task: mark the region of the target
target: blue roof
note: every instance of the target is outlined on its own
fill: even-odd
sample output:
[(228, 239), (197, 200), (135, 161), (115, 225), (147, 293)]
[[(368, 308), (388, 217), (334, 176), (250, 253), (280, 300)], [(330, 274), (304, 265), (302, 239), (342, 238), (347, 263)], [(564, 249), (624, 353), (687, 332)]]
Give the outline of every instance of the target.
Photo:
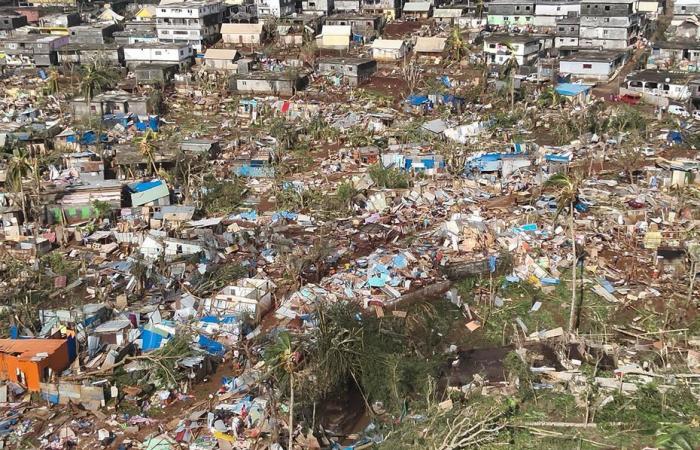
[(561, 95), (568, 96), (575, 96), (583, 92), (589, 91), (591, 88), (591, 86), (573, 83), (562, 83), (555, 86), (555, 91)]
[(162, 184), (162, 180), (152, 180), (154, 181), (142, 182), (132, 186), (131, 188), (133, 192), (144, 192), (151, 189), (156, 187)]

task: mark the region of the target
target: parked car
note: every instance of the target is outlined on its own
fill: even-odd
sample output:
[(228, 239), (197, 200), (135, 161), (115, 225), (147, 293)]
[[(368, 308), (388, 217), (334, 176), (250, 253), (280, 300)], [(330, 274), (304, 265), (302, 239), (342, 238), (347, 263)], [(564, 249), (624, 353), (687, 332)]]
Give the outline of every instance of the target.
[(674, 115), (680, 116), (686, 118), (688, 118), (690, 115), (685, 107), (681, 105), (669, 105), (668, 108), (668, 113)]
[(622, 95), (610, 95), (608, 98), (609, 101), (617, 103), (623, 103), (631, 105), (636, 105), (641, 101), (641, 96), (630, 94), (624, 94)]
[(692, 114), (693, 119), (698, 120), (700, 120), (700, 110), (694, 110)]
[(645, 148), (641, 148), (640, 151), (643, 155), (647, 157), (651, 157), (655, 156), (655, 151), (653, 148), (649, 147), (643, 147)]

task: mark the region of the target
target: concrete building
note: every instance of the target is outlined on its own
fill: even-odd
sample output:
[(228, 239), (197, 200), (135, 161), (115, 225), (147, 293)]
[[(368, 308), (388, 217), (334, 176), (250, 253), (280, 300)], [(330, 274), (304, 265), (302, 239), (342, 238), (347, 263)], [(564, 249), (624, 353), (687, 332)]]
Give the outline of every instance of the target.
[(95, 24), (81, 25), (69, 28), (70, 44), (105, 44), (113, 41), (113, 33), (119, 29), (116, 23), (99, 23)]
[(647, 61), (647, 69), (668, 69), (672, 68), (677, 70), (695, 72), (700, 71), (700, 43), (696, 40), (681, 40), (677, 41), (657, 41), (652, 46), (652, 52)]
[(132, 68), (144, 64), (150, 64), (154, 63), (161, 64), (177, 64), (180, 69), (186, 69), (192, 65), (194, 54), (193, 48), (187, 43), (136, 43), (124, 46), (124, 60), (127, 67)]
[(339, 50), (344, 50), (349, 48), (352, 33), (350, 25), (324, 25), (321, 34), (317, 39), (317, 44), (319, 48)]
[(330, 16), (325, 19), (325, 25), (336, 26), (343, 26), (350, 25), (352, 33), (366, 36), (377, 35), (381, 30), (384, 23), (384, 19), (381, 15), (359, 14), (352, 14), (344, 13)]
[(369, 14), (378, 14), (384, 16), (387, 21), (394, 20), (401, 17), (403, 2), (402, 0), (361, 0), (360, 10), (364, 13)]
[(488, 15), (487, 20), (489, 25), (510, 26), (525, 26), (534, 24), (535, 5), (534, 0), (492, 0), (488, 6)]
[(285, 72), (253, 72), (245, 74), (237, 74), (232, 76), (230, 81), (229, 88), (232, 92), (239, 94), (266, 94), (273, 95), (290, 96), (294, 95), (297, 91), (305, 88), (308, 82), (308, 76), (291, 71)]
[(95, 43), (74, 44), (70, 43), (57, 50), (58, 64), (89, 64), (99, 60), (115, 66), (121, 66), (124, 61), (122, 46), (114, 43), (109, 44)]
[(204, 69), (211, 71), (219, 71), (236, 72), (238, 68), (237, 61), (241, 56), (237, 50), (233, 49), (216, 49), (210, 48), (205, 52), (204, 59)]
[(221, 29), (222, 41), (227, 44), (238, 45), (256, 45), (262, 43), (263, 37), (263, 23), (250, 24), (246, 23), (229, 23), (225, 24), (222, 24)]
[(0, 17), (0, 33), (3, 33), (3, 35), (7, 35), (11, 34), (12, 30), (22, 27), (27, 25), (28, 23), (26, 16), (18, 14), (2, 14)]
[(258, 16), (261, 17), (270, 17), (279, 18), (296, 13), (295, 12), (295, 0), (255, 0), (254, 3), (256, 7)]
[(408, 48), (404, 40), (397, 39), (378, 39), (373, 41), (371, 47), (373, 60), (382, 61), (397, 61), (402, 59), (408, 52)]
[(625, 64), (627, 57), (627, 53), (622, 51), (583, 51), (561, 58), (559, 62), (559, 74), (569, 74), (578, 79), (597, 81), (607, 81)]
[(200, 51), (206, 45), (214, 43), (218, 40), (224, 7), (220, 1), (192, 1), (187, 2), (158, 5), (156, 12), (156, 28), (159, 41), (167, 43), (190, 43), (195, 50)]
[(620, 50), (629, 48), (636, 42), (640, 33), (641, 17), (636, 11), (635, 1), (631, 0), (582, 0), (581, 7), (579, 46), (583, 48), (605, 50)]
[(360, 0), (334, 0), (334, 12), (341, 13), (345, 12), (350, 13), (355, 12), (355, 13), (360, 11)]
[(340, 80), (340, 83), (345, 83), (351, 86), (357, 86), (369, 81), (371, 77), (377, 70), (377, 65), (376, 61), (366, 58), (345, 58), (328, 57), (318, 60), (318, 73), (328, 77), (334, 77)]
[(58, 60), (57, 55), (57, 50), (65, 45), (69, 43), (69, 37), (65, 36), (38, 34), (27, 34), (25, 35), (18, 35), (4, 39), (2, 43), (3, 51), (7, 57), (5, 59), (8, 66), (36, 66), (43, 67), (57, 64)]
[(58, 375), (69, 366), (75, 355), (75, 346), (71, 353), (69, 341), (65, 339), (0, 339), (0, 380), (11, 381), (23, 385), (30, 391), (39, 392), (41, 382), (48, 381), (53, 377)]
[(555, 36), (555, 48), (562, 50), (573, 50), (578, 49), (579, 44), (580, 24), (580, 17), (569, 17), (561, 18), (556, 20)]
[(458, 19), (467, 15), (467, 8), (460, 6), (449, 6), (441, 8), (436, 8), (433, 12), (433, 18), (436, 23), (445, 24), (452, 26), (457, 24)]
[(314, 12), (323, 13), (324, 15), (328, 15), (332, 13), (334, 9), (334, 0), (302, 0), (302, 11), (307, 12)]
[(555, 29), (558, 19), (577, 16), (580, 14), (580, 0), (535, 0), (535, 10), (534, 25), (540, 29)]
[(134, 76), (135, 74), (137, 84), (148, 85), (159, 84), (163, 86), (170, 82), (176, 73), (177, 73), (181, 70), (177, 64), (157, 63), (151, 64), (141, 64), (133, 68)]
[(149, 97), (131, 94), (124, 91), (108, 91), (94, 96), (89, 104), (83, 96), (73, 98), (71, 102), (74, 116), (79, 117), (87, 117), (94, 115), (101, 117), (106, 114), (125, 113), (132, 113), (140, 115), (145, 115), (157, 113), (157, 105), (153, 105)]
[(675, 26), (680, 25), (682, 22), (695, 16), (700, 17), (700, 0), (673, 0), (673, 18), (670, 25)]
[[(483, 50), (487, 63), (499, 65), (503, 64), (514, 54), (517, 61), (520, 66), (525, 66), (534, 64), (537, 60), (541, 45), (540, 40), (537, 36), (496, 33), (489, 36), (484, 39)], [(513, 50), (508, 49), (509, 45)]]
[(406, 2), (403, 7), (402, 12), (402, 16), (405, 18), (422, 19), (426, 19), (430, 17), (432, 12), (432, 3), (425, 1), (414, 1), (410, 2)]
[[(654, 70), (647, 69), (630, 73), (625, 79), (625, 84), (628, 90), (641, 94), (644, 97), (650, 96), (657, 97), (664, 97), (673, 100), (684, 102), (691, 98), (691, 91), (688, 84), (691, 79), (691, 75), (686, 72), (674, 72)], [(700, 74), (694, 77), (700, 79)]]

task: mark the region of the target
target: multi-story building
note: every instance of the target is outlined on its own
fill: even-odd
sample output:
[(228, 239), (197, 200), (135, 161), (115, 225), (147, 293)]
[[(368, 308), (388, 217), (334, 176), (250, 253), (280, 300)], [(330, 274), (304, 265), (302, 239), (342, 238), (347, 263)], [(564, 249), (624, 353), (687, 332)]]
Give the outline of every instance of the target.
[(0, 35), (5, 36), (10, 35), (12, 31), (16, 29), (27, 25), (28, 23), (26, 16), (18, 14), (7, 14), (0, 15)]
[(72, 44), (104, 44), (113, 41), (113, 35), (115, 31), (119, 31), (117, 25), (113, 23), (101, 24), (103, 23), (97, 23), (95, 24), (90, 24), (77, 26), (69, 28), (70, 42)]
[(368, 14), (376, 14), (383, 15), (388, 20), (393, 20), (401, 17), (401, 9), (403, 4), (403, 0), (361, 0), (361, 3), (360, 7), (362, 12)]
[(576, 16), (566, 17), (556, 20), (555, 36), (555, 47), (561, 50), (563, 49), (570, 50), (578, 49), (579, 44), (580, 22), (580, 17)]
[(349, 25), (354, 34), (367, 35), (375, 34), (380, 32), (384, 23), (383, 17), (379, 15), (359, 14), (346, 14), (348, 13), (329, 16), (325, 19), (325, 25), (342, 26)]
[(676, 26), (680, 24), (684, 21), (694, 16), (700, 16), (700, 0), (675, 0), (673, 3), (673, 18), (670, 25)]
[(334, 11), (339, 13), (348, 12), (348, 13), (352, 12), (356, 12), (360, 11), (360, 0), (334, 0)]
[(625, 49), (631, 46), (636, 42), (640, 32), (641, 18), (636, 9), (634, 0), (582, 0), (581, 7), (579, 46), (583, 48), (609, 50)]
[(334, 8), (334, 0), (302, 0), (302, 10), (305, 12), (319, 12), (327, 15), (333, 12)]
[(497, 33), (484, 38), (483, 51), (488, 64), (502, 65), (514, 55), (520, 66), (532, 65), (536, 61), (541, 48), (540, 38), (536, 36), (515, 34), (509, 34)]
[(295, 13), (295, 0), (255, 0), (255, 4), (257, 11), (257, 15), (260, 17), (271, 17), (280, 18)]
[(69, 36), (60, 36), (40, 34), (27, 34), (8, 38), (3, 41), (3, 50), (6, 56), (6, 64), (12, 66), (48, 66), (57, 64), (57, 50), (69, 42)]
[(521, 26), (534, 25), (535, 4), (534, 0), (494, 0), (489, 3), (488, 16), (488, 24), (492, 25), (507, 26)]
[(144, 64), (157, 64), (178, 65), (181, 70), (187, 68), (192, 64), (193, 56), (193, 49), (191, 45), (187, 43), (138, 43), (134, 44), (125, 45), (123, 49), (124, 60), (128, 68), (132, 68)]
[(557, 19), (573, 16), (578, 16), (580, 13), (580, 0), (535, 0), (535, 10), (534, 25), (542, 29), (547, 28), (553, 29), (556, 25)]
[(174, 3), (158, 6), (156, 12), (156, 30), (159, 41), (167, 43), (189, 43), (196, 51), (201, 51), (203, 47), (218, 41), (224, 7), (222, 2), (218, 1), (189, 1), (191, 2)]

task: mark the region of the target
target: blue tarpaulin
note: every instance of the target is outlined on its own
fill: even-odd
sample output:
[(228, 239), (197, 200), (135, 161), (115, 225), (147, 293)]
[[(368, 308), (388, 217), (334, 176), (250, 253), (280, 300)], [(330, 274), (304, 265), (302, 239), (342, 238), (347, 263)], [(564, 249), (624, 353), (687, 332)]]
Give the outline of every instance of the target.
[(216, 355), (223, 355), (225, 352), (224, 346), (220, 343), (211, 339), (206, 336), (200, 334), (198, 342), (199, 346), (209, 353)]
[(678, 143), (682, 143), (683, 140), (680, 131), (670, 131), (667, 136), (667, 141), (669, 142)]
[(419, 106), (425, 104), (430, 103), (430, 101), (428, 97), (423, 95), (410, 95), (407, 100), (413, 106)]
[(450, 88), (452, 88), (453, 87), (451, 82), (448, 76), (445, 75), (441, 77), (441, 81), (445, 87)]
[(158, 349), (162, 346), (163, 336), (160, 334), (147, 329), (144, 329), (141, 334), (142, 343), (141, 347), (142, 351), (146, 352)]
[(572, 97), (591, 90), (591, 86), (584, 85), (575, 83), (560, 83), (555, 87), (555, 91), (559, 94), (565, 96), (570, 96)]

